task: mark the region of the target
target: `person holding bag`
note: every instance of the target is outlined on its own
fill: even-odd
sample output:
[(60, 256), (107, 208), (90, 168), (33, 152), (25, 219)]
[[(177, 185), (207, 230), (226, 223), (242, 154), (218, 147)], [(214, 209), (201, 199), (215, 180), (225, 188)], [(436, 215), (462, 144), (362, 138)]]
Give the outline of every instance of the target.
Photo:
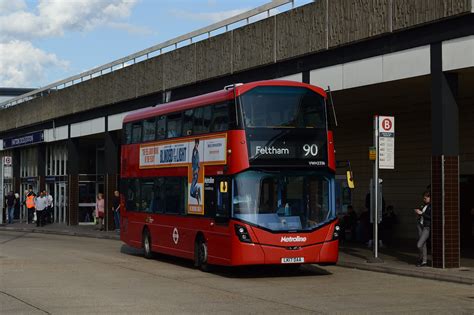
[(419, 251), (419, 259), (416, 265), (418, 267), (423, 267), (427, 266), (427, 247), (426, 243), (430, 235), (431, 223), (431, 197), (429, 191), (425, 191), (423, 195), (423, 206), (414, 210), (417, 215), (417, 226), (419, 237), (417, 244), (417, 247)]

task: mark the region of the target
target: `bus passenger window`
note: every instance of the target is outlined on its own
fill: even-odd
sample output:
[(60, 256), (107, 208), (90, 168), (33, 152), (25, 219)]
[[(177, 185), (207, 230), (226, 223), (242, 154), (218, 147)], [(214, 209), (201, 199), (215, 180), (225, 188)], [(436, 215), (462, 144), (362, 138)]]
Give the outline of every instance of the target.
[(165, 202), (166, 210), (165, 208), (166, 213), (175, 214), (184, 214), (185, 205), (186, 187), (186, 177), (167, 177), (165, 181)]
[(182, 121), (180, 112), (179, 114), (173, 114), (168, 116), (167, 121), (167, 138), (180, 137), (181, 135), (181, 125)]
[(143, 142), (152, 141), (156, 140), (155, 139), (155, 119), (149, 119), (144, 121), (143, 122)]
[(212, 117), (212, 106), (208, 106), (203, 108), (203, 120), (202, 133), (208, 133), (210, 130), (211, 121)]
[(194, 110), (194, 119), (193, 130), (193, 134), (200, 134), (206, 132), (204, 131), (203, 130), (203, 114), (204, 108), (202, 107)]
[(155, 179), (152, 194), (152, 198), (150, 206), (152, 212), (155, 213), (163, 213), (165, 208), (165, 204), (164, 187), (165, 178), (161, 177)]
[(137, 211), (138, 209), (139, 197), (139, 188), (140, 188), (138, 179), (131, 179), (129, 180), (128, 180), (126, 200), (126, 210), (129, 211)]
[(132, 142), (130, 143), (139, 143), (141, 142), (142, 134), (142, 124), (141, 122), (137, 122), (132, 124)]
[(184, 112), (183, 123), (183, 136), (188, 136), (192, 134), (193, 128), (193, 111), (192, 109)]
[(153, 191), (154, 185), (154, 181), (150, 179), (146, 179), (141, 181), (141, 190), (140, 207), (140, 211), (145, 212), (152, 212), (152, 205), (154, 190)]
[(228, 121), (229, 115), (228, 108), (227, 104), (219, 104), (221, 105), (217, 105), (213, 106), (213, 116), (211, 124), (211, 132), (222, 131), (228, 130)]
[(130, 144), (132, 141), (132, 124), (128, 123), (124, 125), (124, 134), (125, 144)]
[(160, 116), (157, 121), (157, 138), (158, 140), (165, 139), (166, 135), (166, 116)]

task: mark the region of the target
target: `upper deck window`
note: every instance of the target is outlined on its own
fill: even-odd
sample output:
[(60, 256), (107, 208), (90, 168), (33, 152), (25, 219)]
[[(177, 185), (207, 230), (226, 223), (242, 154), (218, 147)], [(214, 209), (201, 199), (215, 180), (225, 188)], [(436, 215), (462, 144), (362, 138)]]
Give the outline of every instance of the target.
[(132, 124), (132, 140), (131, 138), (132, 143), (140, 143), (142, 139), (142, 124), (141, 122), (137, 122)]
[(128, 123), (124, 124), (124, 134), (125, 144), (130, 144), (132, 139), (132, 125), (131, 123)]
[(154, 118), (152, 119), (150, 119), (143, 121), (143, 141), (145, 142), (149, 141), (153, 141), (155, 140), (156, 126), (156, 122)]
[(167, 120), (167, 138), (181, 137), (181, 133), (182, 117), (181, 113), (176, 113), (178, 114), (172, 114), (168, 115)]
[(223, 131), (228, 130), (229, 120), (229, 108), (228, 104), (219, 104), (213, 106), (213, 112), (211, 124), (211, 132)]
[(183, 134), (184, 136), (188, 136), (193, 134), (193, 126), (194, 110), (192, 109), (185, 111), (183, 117)]
[(166, 116), (159, 116), (157, 120), (157, 139), (160, 140), (166, 138)]
[(307, 88), (299, 87), (273, 86), (262, 86), (251, 90), (241, 96), (241, 101), (245, 124), (246, 127), (256, 128), (326, 128), (326, 117), (324, 99), (322, 96)]
[(203, 119), (204, 109), (205, 108), (201, 107), (194, 110), (194, 120), (193, 133), (195, 134), (199, 134), (203, 133), (208, 132), (208, 130), (206, 131), (203, 125)]

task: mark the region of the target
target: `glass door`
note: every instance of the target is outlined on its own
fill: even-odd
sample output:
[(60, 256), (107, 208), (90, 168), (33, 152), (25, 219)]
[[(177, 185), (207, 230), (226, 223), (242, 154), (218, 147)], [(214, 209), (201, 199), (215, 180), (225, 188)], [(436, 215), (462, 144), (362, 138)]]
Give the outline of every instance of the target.
[(53, 198), (53, 218), (55, 223), (66, 223), (67, 204), (67, 183), (61, 181), (59, 182), (46, 183), (46, 188)]
[(80, 225), (94, 225), (95, 223), (94, 218), (95, 214), (96, 194), (97, 196), (96, 189), (96, 182), (79, 182), (79, 210), (78, 221)]

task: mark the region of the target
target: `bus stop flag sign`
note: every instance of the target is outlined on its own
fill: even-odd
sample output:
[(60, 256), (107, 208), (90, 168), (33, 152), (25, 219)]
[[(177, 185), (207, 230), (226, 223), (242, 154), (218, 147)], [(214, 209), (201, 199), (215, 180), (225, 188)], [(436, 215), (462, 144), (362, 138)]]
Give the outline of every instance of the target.
[(395, 149), (395, 122), (393, 116), (378, 116), (379, 132), (379, 169), (394, 169)]

